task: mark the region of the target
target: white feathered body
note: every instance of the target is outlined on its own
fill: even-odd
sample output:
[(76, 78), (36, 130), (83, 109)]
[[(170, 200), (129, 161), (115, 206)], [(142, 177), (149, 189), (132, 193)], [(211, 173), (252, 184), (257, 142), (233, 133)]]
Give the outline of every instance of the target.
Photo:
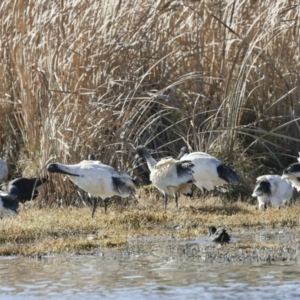
[[(127, 197), (131, 194), (131, 190), (135, 185), (131, 176), (126, 173), (117, 171), (112, 167), (104, 164), (99, 161), (84, 160), (78, 164), (70, 165), (66, 165), (57, 163), (58, 167), (62, 170), (76, 175), (78, 176), (67, 175), (73, 183), (88, 193), (92, 196), (96, 197), (100, 197), (103, 199), (111, 197), (115, 195), (122, 197)], [(116, 178), (130, 188), (120, 189), (116, 188), (113, 178)]]
[(294, 175), (288, 176), (283, 175), (282, 178), (287, 180), (291, 182), (292, 186), (299, 192), (300, 192), (300, 183), (299, 178), (300, 180), (300, 175), (299, 173), (299, 177), (298, 177)]
[(262, 175), (257, 178), (257, 183), (254, 189), (252, 196), (257, 197), (258, 201), (258, 205), (261, 210), (266, 204), (270, 203), (273, 207), (279, 208), (283, 204), (287, 203), (291, 199), (293, 192), (293, 188), (292, 184), (288, 180), (284, 179), (279, 175)]
[[(209, 191), (215, 189), (213, 188), (224, 185), (229, 183), (229, 182), (220, 177), (219, 173), (217, 168), (224, 164), (220, 160), (206, 153), (202, 152), (192, 152), (183, 156), (180, 160), (190, 160), (194, 165), (193, 170), (193, 174), (195, 182), (194, 183), (197, 187), (203, 191), (203, 187), (204, 188)], [(234, 178), (233, 183), (237, 183), (237, 178)]]
[(154, 186), (158, 189), (164, 194), (166, 194), (174, 196), (176, 192), (183, 193), (189, 193), (191, 190), (190, 184), (186, 182), (193, 181), (193, 177), (192, 172), (186, 172), (178, 176), (176, 164), (178, 161), (172, 158), (165, 158), (156, 163), (151, 169), (150, 179)]
[(8, 166), (6, 161), (0, 158), (0, 182), (2, 182), (6, 180), (8, 176)]

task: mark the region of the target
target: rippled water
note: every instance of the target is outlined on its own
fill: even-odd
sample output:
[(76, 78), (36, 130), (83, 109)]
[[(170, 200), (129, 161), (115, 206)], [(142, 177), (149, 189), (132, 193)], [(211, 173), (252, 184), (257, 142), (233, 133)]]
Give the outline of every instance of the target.
[(0, 259), (0, 274), (1, 278), (0, 299), (97, 299), (101, 298), (112, 299), (200, 299), (255, 299), (291, 299), (300, 296), (300, 269), (298, 263), (255, 264), (213, 263), (203, 262), (201, 258), (180, 254), (175, 251), (170, 251), (166, 244), (159, 247), (157, 241), (146, 248), (141, 248), (138, 243), (129, 249), (121, 251), (114, 251), (100, 252), (96, 255), (92, 255), (61, 257), (45, 257), (41, 259), (10, 257)]

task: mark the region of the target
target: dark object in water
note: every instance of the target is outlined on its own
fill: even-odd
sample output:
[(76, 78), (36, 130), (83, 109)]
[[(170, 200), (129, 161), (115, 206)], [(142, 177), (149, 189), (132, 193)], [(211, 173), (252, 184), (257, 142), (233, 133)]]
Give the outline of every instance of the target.
[(224, 243), (229, 243), (230, 239), (230, 237), (229, 235), (224, 228), (218, 228), (217, 230), (215, 226), (210, 226), (209, 229), (209, 237), (212, 242), (223, 244)]

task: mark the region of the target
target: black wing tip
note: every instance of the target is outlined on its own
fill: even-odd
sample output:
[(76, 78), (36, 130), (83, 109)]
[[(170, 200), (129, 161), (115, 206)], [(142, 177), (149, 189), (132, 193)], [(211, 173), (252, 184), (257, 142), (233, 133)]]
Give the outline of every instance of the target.
[(289, 174), (296, 173), (300, 172), (300, 163), (296, 163), (298, 162), (291, 164), (286, 168), (284, 169), (283, 174)]
[(228, 183), (233, 184), (237, 184), (239, 183), (239, 179), (238, 176), (235, 171), (228, 166), (224, 164), (220, 164), (217, 168), (217, 172), (218, 172), (220, 178), (224, 180)]
[(125, 193), (130, 193), (131, 195), (134, 191), (135, 190), (126, 185), (122, 179), (118, 177), (114, 177), (112, 176), (113, 187), (115, 191), (121, 195)]

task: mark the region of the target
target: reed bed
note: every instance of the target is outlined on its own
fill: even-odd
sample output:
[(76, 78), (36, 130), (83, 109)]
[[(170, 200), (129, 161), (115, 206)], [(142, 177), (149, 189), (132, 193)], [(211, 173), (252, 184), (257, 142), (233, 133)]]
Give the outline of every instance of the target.
[[(300, 6), (288, 0), (272, 1), (158, 1), (142, 0), (114, 1), (70, 0), (52, 1), (30, 0), (3, 0), (0, 5), (0, 60), (0, 110), (1, 114), (0, 135), (0, 155), (10, 163), (10, 177), (46, 175), (45, 165), (50, 162), (76, 163), (93, 153), (103, 162), (132, 173), (141, 178), (147, 178), (145, 171), (134, 158), (134, 147), (144, 143), (158, 157), (177, 154), (181, 146), (187, 144), (195, 150), (207, 151), (233, 166), (241, 176), (241, 184), (235, 188), (235, 198), (248, 197), (256, 176), (266, 172), (278, 173), (298, 155), (300, 138), (299, 123), (299, 29), (298, 18)], [(76, 188), (59, 176), (50, 176), (50, 181), (41, 200), (43, 205), (49, 206), (60, 201), (65, 205), (80, 203)]]

